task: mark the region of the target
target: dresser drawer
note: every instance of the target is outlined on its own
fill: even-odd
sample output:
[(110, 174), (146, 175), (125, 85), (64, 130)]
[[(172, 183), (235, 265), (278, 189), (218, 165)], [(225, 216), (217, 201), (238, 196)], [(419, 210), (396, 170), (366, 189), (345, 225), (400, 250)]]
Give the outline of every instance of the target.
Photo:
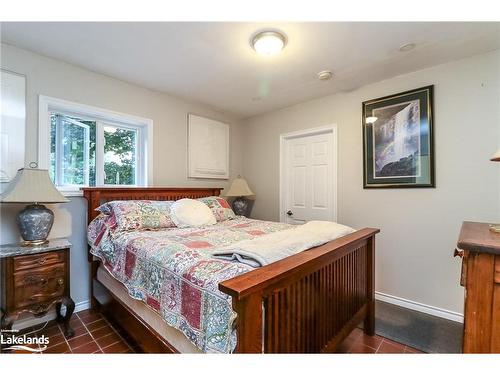
[(47, 302), (53, 299), (64, 295), (66, 282), (65, 273), (65, 263), (56, 263), (56, 264), (29, 270), (30, 271), (19, 272), (14, 275), (14, 308), (21, 308), (38, 303)]
[(65, 258), (65, 253), (63, 249), (61, 251), (31, 255), (19, 256), (13, 259), (14, 268), (14, 272), (16, 272), (37, 267), (44, 266), (57, 263), (64, 262)]

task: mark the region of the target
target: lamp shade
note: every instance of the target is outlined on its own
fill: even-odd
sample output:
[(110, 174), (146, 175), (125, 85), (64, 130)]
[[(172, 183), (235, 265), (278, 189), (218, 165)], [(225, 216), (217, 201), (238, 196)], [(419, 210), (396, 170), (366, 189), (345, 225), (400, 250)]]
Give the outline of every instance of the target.
[(50, 179), (48, 170), (38, 169), (32, 169), (22, 168), (24, 169), (19, 169), (15, 177), (10, 183), (0, 198), (1, 203), (59, 203), (68, 202), (69, 200), (62, 195), (56, 188)]
[(500, 148), (491, 158), (490, 160), (493, 161), (500, 162)]
[(239, 176), (235, 179), (234, 179), (228, 191), (225, 195), (229, 197), (230, 197), (253, 196), (254, 194), (249, 187), (245, 179), (244, 179)]

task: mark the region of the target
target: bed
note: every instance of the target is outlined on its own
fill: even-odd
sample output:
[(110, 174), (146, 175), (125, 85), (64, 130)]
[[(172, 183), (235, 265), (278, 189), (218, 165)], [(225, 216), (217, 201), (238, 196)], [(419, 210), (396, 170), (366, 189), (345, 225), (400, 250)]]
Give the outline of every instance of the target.
[[(146, 352), (196, 353), (204, 352), (269, 353), (311, 353), (334, 352), (343, 339), (363, 321), (365, 334), (374, 334), (374, 268), (375, 236), (379, 229), (365, 228), (278, 261), (255, 269), (236, 262), (204, 260), (198, 263), (208, 264), (211, 270), (219, 270), (212, 279), (206, 279), (205, 292), (214, 302), (206, 305), (200, 313), (200, 305), (175, 315), (175, 308), (165, 310), (155, 296), (143, 295), (140, 288), (134, 288), (134, 279), (126, 284), (112, 268), (108, 259), (89, 245), (91, 300), (92, 308), (100, 311), (132, 339), (137, 349)], [(95, 209), (105, 202), (120, 200), (174, 201), (183, 198), (195, 199), (220, 195), (220, 188), (81, 188), (88, 203), (88, 223), (93, 226), (99, 213)], [(176, 241), (181, 241), (184, 249), (188, 237), (190, 247), (204, 247), (207, 242), (226, 242), (229, 233), (232, 241), (244, 239), (244, 237), (282, 230), (283, 223), (273, 223), (240, 218), (214, 226), (211, 233), (200, 234), (193, 230), (177, 229), (167, 232), (174, 237), (168, 239), (169, 246), (176, 247)], [(155, 232), (137, 234), (132, 231), (122, 238), (124, 255), (133, 244), (142, 244), (133, 254), (146, 253), (158, 243), (160, 234)], [(220, 319), (231, 323), (231, 329), (220, 329)], [(155, 271), (148, 268), (146, 273), (154, 279)], [(127, 259), (125, 254), (122, 267), (125, 274)], [(184, 292), (194, 294), (198, 292), (185, 287)], [(175, 302), (173, 298), (166, 298), (166, 303)], [(199, 277), (189, 282), (196, 283)], [(217, 237), (218, 230), (223, 234)]]

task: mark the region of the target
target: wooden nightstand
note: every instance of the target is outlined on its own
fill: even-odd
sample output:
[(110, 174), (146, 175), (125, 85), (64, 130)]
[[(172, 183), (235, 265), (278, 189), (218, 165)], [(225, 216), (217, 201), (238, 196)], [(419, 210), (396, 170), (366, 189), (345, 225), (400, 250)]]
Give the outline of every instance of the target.
[[(44, 316), (55, 305), (58, 322), (64, 322), (64, 333), (66, 337), (72, 337), (74, 333), (69, 324), (70, 319), (75, 307), (74, 303), (70, 296), (70, 253), (71, 243), (65, 239), (54, 239), (43, 245), (35, 247), (25, 247), (17, 245), (0, 245), (1, 279), (0, 285), (2, 318), (1, 323), (1, 329), (11, 329), (12, 325), (21, 313), (29, 312), (37, 317)], [(64, 316), (60, 313), (62, 305), (67, 309)]]

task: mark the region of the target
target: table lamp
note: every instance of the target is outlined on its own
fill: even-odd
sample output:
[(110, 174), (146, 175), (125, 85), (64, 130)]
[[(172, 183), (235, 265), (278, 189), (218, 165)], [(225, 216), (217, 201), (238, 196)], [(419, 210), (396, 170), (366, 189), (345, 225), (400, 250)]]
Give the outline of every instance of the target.
[(248, 216), (249, 214), (249, 203), (246, 197), (250, 196), (254, 196), (254, 194), (249, 187), (245, 179), (240, 176), (238, 176), (232, 183), (229, 190), (225, 195), (228, 197), (237, 197), (232, 203), (232, 207), (234, 211), (237, 215)]
[[(498, 233), (500, 233), (500, 224), (494, 224), (490, 225), (490, 231)], [(491, 161), (500, 162), (500, 149), (492, 156)]]
[(16, 221), (23, 241), (22, 246), (38, 246), (48, 242), (47, 238), (52, 227), (54, 219), (54, 215), (52, 211), (40, 203), (61, 203), (69, 201), (56, 188), (50, 179), (48, 170), (29, 168), (24, 168), (19, 170), (4, 192), (0, 197), (0, 202), (5, 203), (29, 203), (26, 207), (17, 214)]

